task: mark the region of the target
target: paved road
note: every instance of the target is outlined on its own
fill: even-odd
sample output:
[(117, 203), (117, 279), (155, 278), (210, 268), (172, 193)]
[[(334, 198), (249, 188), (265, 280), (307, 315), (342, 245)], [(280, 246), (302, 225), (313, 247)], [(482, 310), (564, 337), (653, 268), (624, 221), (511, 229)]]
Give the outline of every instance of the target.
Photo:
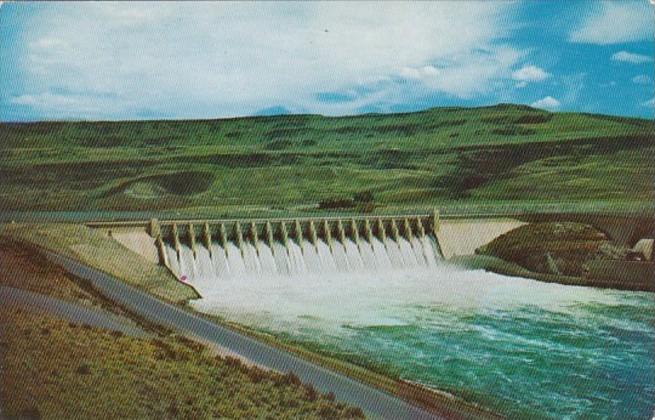
[(332, 371), (306, 361), (288, 352), (276, 348), (211, 322), (190, 312), (161, 301), (104, 273), (57, 254), (46, 252), (48, 258), (74, 275), (90, 281), (97, 290), (126, 308), (151, 321), (170, 328), (179, 332), (191, 335), (219, 345), (259, 365), (282, 372), (292, 371), (305, 383), (310, 383), (318, 390), (324, 392), (333, 391), (338, 400), (360, 407), (371, 417), (395, 419), (430, 419), (441, 418), (434, 414), (391, 395)]
[(146, 337), (148, 334), (136, 325), (125, 319), (119, 316), (103, 310), (84, 306), (26, 290), (3, 286), (0, 286), (0, 301), (4, 305), (9, 305), (16, 306), (37, 312), (50, 314), (67, 320), (72, 322), (115, 331), (119, 331), (127, 335), (138, 337)]

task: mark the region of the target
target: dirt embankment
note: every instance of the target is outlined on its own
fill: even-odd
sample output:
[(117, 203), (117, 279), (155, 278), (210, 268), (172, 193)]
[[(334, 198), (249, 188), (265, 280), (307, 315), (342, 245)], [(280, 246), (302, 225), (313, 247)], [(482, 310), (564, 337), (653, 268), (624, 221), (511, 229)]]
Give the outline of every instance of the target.
[(528, 224), (513, 230), (497, 238), (488, 244), (479, 248), (475, 253), (493, 256), (516, 264), (534, 272), (570, 276), (581, 277), (586, 274), (588, 262), (598, 260), (624, 260), (629, 249), (610, 240), (607, 235), (590, 225), (571, 222), (549, 222)]

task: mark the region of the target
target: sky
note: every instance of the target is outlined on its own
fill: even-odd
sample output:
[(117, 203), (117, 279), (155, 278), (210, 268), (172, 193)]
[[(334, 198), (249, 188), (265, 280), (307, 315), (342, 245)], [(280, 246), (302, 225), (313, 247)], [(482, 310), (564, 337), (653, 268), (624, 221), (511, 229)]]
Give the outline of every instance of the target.
[(0, 121), (214, 118), (289, 113), (344, 115), (377, 112), (405, 112), (440, 106), (480, 106), (501, 103), (519, 103), (554, 111), (573, 111), (653, 118), (655, 107), (655, 8), (648, 0), (494, 1), (381, 2), (381, 3), (292, 2), (110, 3), (0, 2)]

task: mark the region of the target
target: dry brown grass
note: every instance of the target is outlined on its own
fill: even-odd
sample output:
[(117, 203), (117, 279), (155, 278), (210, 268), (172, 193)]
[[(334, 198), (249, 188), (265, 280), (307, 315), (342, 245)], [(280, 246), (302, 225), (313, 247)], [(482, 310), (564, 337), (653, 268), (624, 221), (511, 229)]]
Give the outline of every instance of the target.
[(0, 396), (5, 414), (10, 417), (77, 418), (218, 418), (350, 418), (363, 417), (360, 410), (333, 401), (331, 396), (319, 394), (310, 386), (303, 385), (293, 375), (283, 375), (244, 365), (237, 360), (212, 356), (204, 347), (194, 342), (174, 337), (139, 339), (104, 330), (77, 325), (43, 315), (38, 315), (4, 305), (0, 310), (0, 323), (6, 333), (2, 338), (4, 374), (0, 380)]

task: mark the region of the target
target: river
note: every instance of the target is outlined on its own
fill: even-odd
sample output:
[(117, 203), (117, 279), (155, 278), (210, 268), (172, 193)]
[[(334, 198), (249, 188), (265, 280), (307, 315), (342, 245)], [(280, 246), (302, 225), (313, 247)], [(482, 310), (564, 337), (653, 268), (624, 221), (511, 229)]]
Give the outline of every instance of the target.
[(652, 294), (558, 285), (476, 271), (463, 270), (442, 264), (436, 267), (368, 273), (305, 274), (296, 276), (247, 276), (199, 284), (202, 299), (194, 303), (195, 308), (289, 340), (302, 341), (344, 358), (374, 365), (392, 375), (449, 392), (515, 418), (621, 418), (644, 419), (652, 416), (655, 397), (655, 300)]

